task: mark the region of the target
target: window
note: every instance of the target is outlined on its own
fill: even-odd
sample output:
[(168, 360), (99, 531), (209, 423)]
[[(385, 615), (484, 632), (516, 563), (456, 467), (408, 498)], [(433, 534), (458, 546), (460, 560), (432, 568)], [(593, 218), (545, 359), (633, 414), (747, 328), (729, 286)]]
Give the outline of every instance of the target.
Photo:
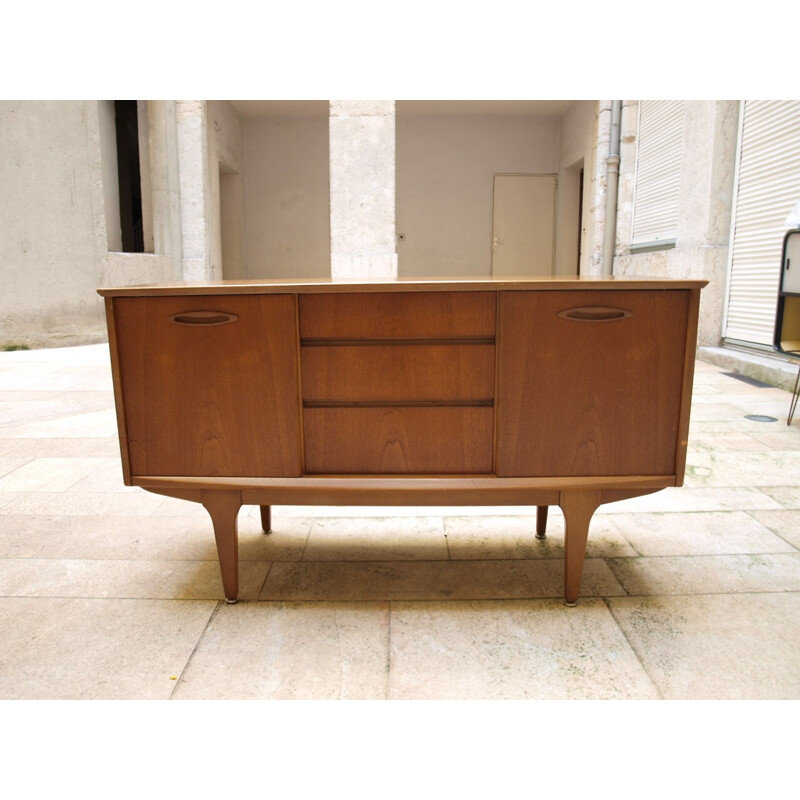
[(123, 252), (145, 252), (144, 240), (139, 143), (138, 102), (134, 100), (114, 100), (117, 153), (118, 182), (119, 186), (119, 202), (122, 248)]
[(684, 101), (655, 101), (641, 100), (639, 104), (639, 117), (635, 179), (631, 250), (637, 250), (670, 246), (674, 246), (677, 234), (678, 206), (683, 136)]

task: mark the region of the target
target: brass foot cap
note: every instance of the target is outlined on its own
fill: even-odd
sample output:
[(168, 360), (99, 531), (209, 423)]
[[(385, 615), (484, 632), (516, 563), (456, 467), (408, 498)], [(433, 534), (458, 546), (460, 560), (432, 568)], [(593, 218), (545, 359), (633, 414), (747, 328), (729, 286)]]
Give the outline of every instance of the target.
[(547, 534), (543, 533), (542, 534), (536, 533), (535, 538), (541, 540), (542, 540), (546, 539), (546, 535)]
[(577, 601), (569, 602), (570, 601), (565, 601), (565, 605), (568, 607), (576, 607), (577, 605)]
[(237, 598), (225, 598), (226, 605), (227, 604), (234, 604), (238, 603), (239, 599), (238, 596)]

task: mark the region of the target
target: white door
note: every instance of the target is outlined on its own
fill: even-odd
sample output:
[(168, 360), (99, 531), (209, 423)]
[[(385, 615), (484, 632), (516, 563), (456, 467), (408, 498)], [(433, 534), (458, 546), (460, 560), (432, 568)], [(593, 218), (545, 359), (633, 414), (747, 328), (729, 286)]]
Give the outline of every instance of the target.
[(494, 276), (509, 276), (552, 275), (554, 267), (554, 235), (556, 175), (494, 175), (492, 270)]

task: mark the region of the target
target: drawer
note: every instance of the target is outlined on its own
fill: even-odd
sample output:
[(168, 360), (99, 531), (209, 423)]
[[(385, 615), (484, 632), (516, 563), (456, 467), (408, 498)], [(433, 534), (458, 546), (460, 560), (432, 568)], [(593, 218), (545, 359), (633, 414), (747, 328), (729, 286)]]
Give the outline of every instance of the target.
[(491, 473), (493, 466), (493, 409), (482, 407), (369, 407), (365, 408), (308, 408), (304, 411), (306, 459), (306, 472), (319, 474), (470, 474)]
[(495, 333), (496, 305), (496, 292), (398, 292), (323, 294), (303, 294), (299, 296), (300, 333), (302, 338), (327, 339), (412, 339), (493, 337)]
[(494, 395), (494, 346), (490, 344), (466, 344), (426, 345), (378, 345), (312, 346), (303, 347), (301, 356), (303, 395), (305, 401), (431, 401), (491, 400)]

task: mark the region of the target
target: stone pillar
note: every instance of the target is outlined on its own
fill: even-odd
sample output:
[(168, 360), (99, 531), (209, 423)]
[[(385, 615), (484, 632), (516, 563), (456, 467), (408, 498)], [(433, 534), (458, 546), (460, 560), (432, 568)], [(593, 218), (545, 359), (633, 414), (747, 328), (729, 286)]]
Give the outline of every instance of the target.
[(393, 101), (331, 101), (329, 127), (330, 157), (331, 273), (334, 280), (369, 278), (396, 278), (397, 262), (395, 232), (395, 109)]
[(586, 253), (582, 267), (582, 275), (598, 277), (602, 274), (605, 223), (606, 219), (607, 160), (611, 130), (611, 111), (612, 101), (604, 100), (597, 102), (593, 156), (591, 165), (586, 163), (584, 173), (584, 192), (589, 194), (590, 212), (584, 224), (586, 231), (583, 243)]
[(147, 101), (150, 161), (151, 200), (152, 204), (154, 253), (169, 255), (173, 260), (173, 272), (169, 279), (180, 279), (182, 274), (180, 191), (176, 111), (176, 101)]
[(208, 280), (212, 278), (209, 203), (208, 151), (206, 129), (206, 105), (204, 101), (184, 101), (176, 101), (177, 128), (182, 244), (182, 272), (184, 280)]

